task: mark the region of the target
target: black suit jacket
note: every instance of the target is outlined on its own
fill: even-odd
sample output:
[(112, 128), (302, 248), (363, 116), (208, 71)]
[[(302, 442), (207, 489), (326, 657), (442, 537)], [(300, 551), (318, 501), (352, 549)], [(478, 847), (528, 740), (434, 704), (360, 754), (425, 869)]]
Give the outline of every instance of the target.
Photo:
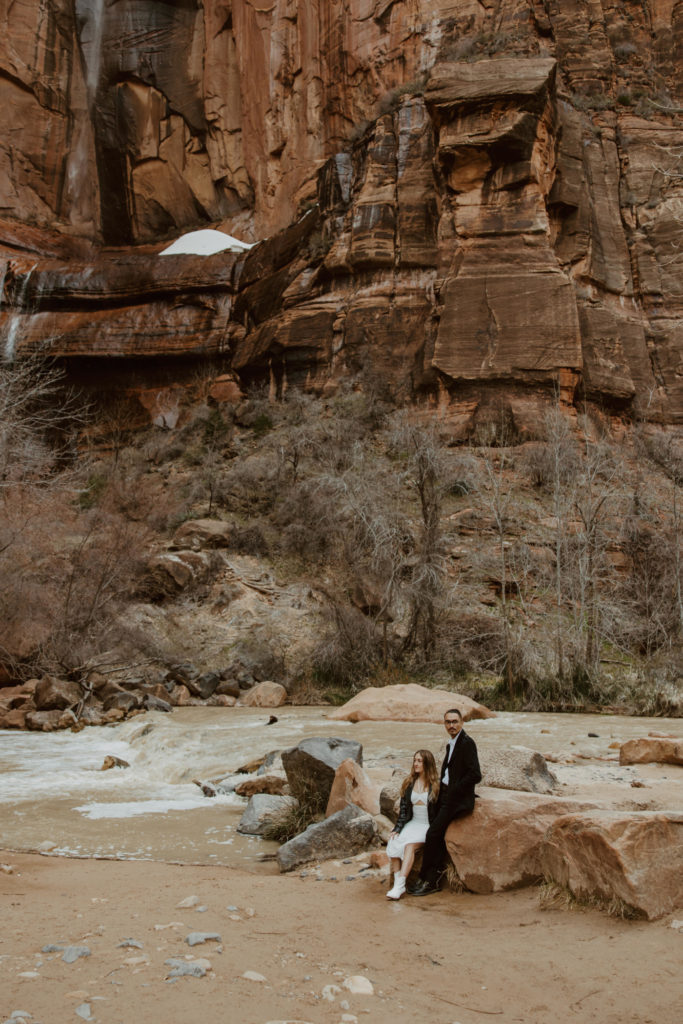
[(482, 780), (476, 745), (470, 736), (462, 729), (457, 739), (450, 763), (444, 758), (441, 769), (441, 780), (448, 763), (449, 781), (447, 786), (442, 785), (439, 797), (440, 808), (448, 808), (449, 816), (454, 817), (473, 812), (475, 797), (474, 786)]

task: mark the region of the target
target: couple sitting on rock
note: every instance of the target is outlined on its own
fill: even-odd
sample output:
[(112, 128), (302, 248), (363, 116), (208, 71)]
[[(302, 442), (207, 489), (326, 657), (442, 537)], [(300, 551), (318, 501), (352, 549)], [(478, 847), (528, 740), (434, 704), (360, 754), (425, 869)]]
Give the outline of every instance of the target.
[[(393, 885), (387, 893), (389, 899), (400, 899), (406, 890), (410, 895), (426, 895), (441, 889), (441, 879), (448, 857), (445, 841), (446, 830), (453, 820), (471, 813), (474, 809), (475, 785), (482, 781), (476, 745), (464, 731), (462, 715), (458, 709), (449, 709), (444, 716), (444, 725), (450, 738), (439, 776), (433, 754), (428, 750), (419, 750), (414, 754), (412, 770), (402, 785), (399, 816), (386, 848), (394, 876)], [(419, 880), (406, 889), (407, 881), (416, 852), (423, 847), (423, 857)]]

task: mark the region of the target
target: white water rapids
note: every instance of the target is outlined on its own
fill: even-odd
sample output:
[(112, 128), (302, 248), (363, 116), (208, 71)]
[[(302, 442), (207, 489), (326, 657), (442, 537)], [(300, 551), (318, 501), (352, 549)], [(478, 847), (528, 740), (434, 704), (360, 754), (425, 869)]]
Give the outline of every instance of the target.
[[(88, 728), (76, 734), (0, 731), (0, 850), (33, 850), (45, 842), (57, 844), (53, 852), (68, 855), (247, 865), (256, 866), (262, 854), (274, 852), (274, 845), (235, 832), (246, 801), (234, 795), (206, 798), (192, 780), (220, 779), (258, 755), (296, 745), (304, 736), (323, 735), (357, 739), (363, 744), (365, 769), (376, 782), (390, 778), (393, 767), (407, 768), (413, 751), (423, 746), (438, 752), (445, 738), (442, 727), (426, 723), (369, 722), (356, 724), (329, 721), (325, 708), (278, 708), (278, 722), (267, 727), (269, 712), (262, 709), (185, 708), (169, 714), (152, 713), (111, 728)], [(618, 751), (609, 744), (657, 731), (683, 735), (681, 720), (643, 719), (615, 716), (504, 713), (493, 719), (468, 723), (465, 728), (476, 740), (484, 769), (488, 751), (501, 746), (522, 745), (552, 756), (571, 753), (580, 758), (574, 765), (551, 765), (568, 796), (587, 786), (600, 789), (628, 807), (636, 796), (669, 798), (669, 787), (680, 784), (683, 768), (665, 765), (647, 775), (652, 766), (618, 767)], [(107, 754), (129, 761), (129, 769), (99, 770)], [(648, 792), (631, 789), (630, 782), (646, 776)]]

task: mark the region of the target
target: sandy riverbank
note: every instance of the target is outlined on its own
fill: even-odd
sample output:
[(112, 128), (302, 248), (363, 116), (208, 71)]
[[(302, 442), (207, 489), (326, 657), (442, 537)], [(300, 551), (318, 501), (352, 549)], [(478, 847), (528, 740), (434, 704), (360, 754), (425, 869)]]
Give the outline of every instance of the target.
[[(5, 1020), (15, 1010), (25, 1010), (43, 1024), (78, 1024), (77, 1006), (99, 1024), (185, 1024), (190, 1021), (253, 1024), (288, 1021), (334, 1024), (364, 1020), (381, 1024), (473, 1024), (487, 1020), (544, 1024), (558, 1020), (612, 1024), (672, 1024), (680, 1019), (683, 985), (680, 970), (683, 934), (671, 926), (672, 917), (654, 923), (613, 920), (596, 911), (540, 911), (537, 889), (487, 896), (443, 894), (392, 904), (384, 898), (384, 884), (377, 878), (345, 879), (359, 865), (324, 866), (325, 875), (337, 874), (337, 881), (220, 868), (157, 863), (80, 860), (0, 852), (0, 862), (14, 865), (12, 874), (0, 873), (0, 1012)], [(212, 966), (205, 977), (165, 981), (171, 969), (164, 961), (188, 956), (207, 959)], [(67, 965), (60, 953), (40, 953), (46, 944), (87, 946), (92, 954)], [(359, 975), (372, 981), (374, 995), (356, 995), (343, 988), (344, 979)], [(184, 940), (191, 932), (220, 933), (221, 940), (190, 947)], [(193, 895), (206, 910), (178, 909), (178, 903)], [(339, 985), (333, 1002), (323, 998), (323, 989)], [(263, 976), (262, 982), (243, 977), (248, 970)], [(128, 938), (142, 946), (119, 947)]]

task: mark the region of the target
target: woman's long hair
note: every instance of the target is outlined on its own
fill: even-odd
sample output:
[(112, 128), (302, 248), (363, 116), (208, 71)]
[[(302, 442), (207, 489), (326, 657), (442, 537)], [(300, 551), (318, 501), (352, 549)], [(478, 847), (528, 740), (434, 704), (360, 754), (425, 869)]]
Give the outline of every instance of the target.
[(415, 756), (420, 755), (423, 761), (423, 767), (429, 792), (428, 799), (431, 802), (436, 800), (439, 792), (439, 777), (434, 756), (430, 750), (420, 749), (414, 753), (410, 773), (405, 779), (402, 785), (401, 792), (402, 797), (409, 786), (414, 784), (418, 776), (414, 768), (414, 762)]

